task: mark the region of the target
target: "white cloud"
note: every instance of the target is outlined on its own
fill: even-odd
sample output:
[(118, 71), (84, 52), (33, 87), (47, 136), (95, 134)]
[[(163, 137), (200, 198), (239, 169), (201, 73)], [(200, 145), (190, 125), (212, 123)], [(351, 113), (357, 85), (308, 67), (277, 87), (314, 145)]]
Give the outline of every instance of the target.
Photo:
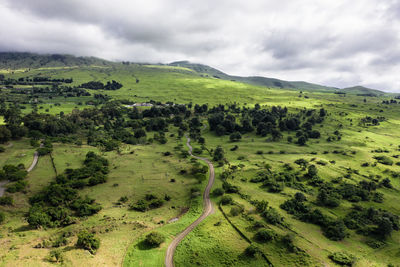
[(166, 62), (185, 59), (214, 66), (230, 74), (243, 75), (259, 75), (290, 80), (302, 80), (340, 87), (351, 86), (359, 84), (389, 91), (400, 91), (400, 83), (397, 77), (400, 70), (400, 0), (355, 0), (351, 1), (305, 0), (301, 1), (289, 0), (274, 1), (258, 0), (241, 1), (237, 0), (202, 1), (188, 0), (152, 0), (142, 1), (120, 0), (109, 1), (95, 0), (34, 0), (0, 0), (0, 14), (2, 22), (0, 26), (0, 50), (11, 51), (53, 52), (102, 57), (108, 59), (153, 62)]

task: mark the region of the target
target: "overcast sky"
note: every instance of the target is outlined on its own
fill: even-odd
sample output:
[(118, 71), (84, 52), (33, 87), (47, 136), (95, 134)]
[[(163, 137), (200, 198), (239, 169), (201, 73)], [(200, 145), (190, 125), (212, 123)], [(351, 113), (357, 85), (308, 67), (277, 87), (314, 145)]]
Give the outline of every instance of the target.
[(94, 56), (112, 60), (163, 63), (180, 60), (185, 60), (210, 65), (230, 74), (239, 75), (258, 75), (289, 80), (300, 80), (340, 87), (359, 85), (390, 91), (400, 92), (400, 0), (252, 0), (107, 0), (0, 0), (0, 51), (24, 51), (44, 53), (65, 53), (83, 56)]

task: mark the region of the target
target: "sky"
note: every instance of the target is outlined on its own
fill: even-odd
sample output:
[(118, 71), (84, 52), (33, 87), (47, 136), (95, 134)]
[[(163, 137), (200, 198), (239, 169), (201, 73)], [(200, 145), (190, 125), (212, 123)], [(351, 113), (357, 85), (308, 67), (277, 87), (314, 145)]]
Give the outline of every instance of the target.
[(249, 76), (256, 75), (294, 81), (300, 80), (343, 88), (358, 85), (394, 92), (400, 92), (400, 0), (279, 0), (145, 0), (140, 1), (134, 0), (0, 0), (0, 51), (73, 54), (79, 56), (94, 56), (110, 60), (157, 63), (167, 63), (180, 60), (187, 60), (212, 66), (232, 75)]

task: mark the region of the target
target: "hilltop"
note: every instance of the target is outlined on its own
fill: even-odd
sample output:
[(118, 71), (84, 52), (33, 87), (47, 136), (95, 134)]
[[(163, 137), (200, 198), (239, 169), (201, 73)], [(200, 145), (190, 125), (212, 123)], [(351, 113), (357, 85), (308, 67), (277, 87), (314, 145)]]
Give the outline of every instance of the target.
[(40, 54), (24, 52), (0, 52), (0, 69), (14, 69), (37, 68), (62, 67), (85, 66), (97, 65), (98, 66), (109, 66), (113, 64), (112, 62), (94, 57), (77, 57), (72, 55), (56, 54)]
[[(188, 61), (177, 61), (167, 64), (155, 64), (159, 66), (167, 66), (185, 68), (193, 71), (202, 77), (206, 77), (236, 82), (244, 83), (257, 86), (295, 90), (326, 92), (332, 92), (336, 91), (350, 94), (354, 94), (370, 96), (383, 95), (385, 92), (360, 86), (349, 87), (342, 89), (336, 87), (328, 86), (302, 81), (287, 81), (273, 78), (258, 76), (251, 76), (247, 77), (230, 75), (223, 72), (215, 68), (202, 64), (192, 63)], [(72, 55), (56, 54), (40, 54), (24, 52), (0, 52), (0, 69), (9, 69), (44, 68), (65, 67), (88, 66), (115, 66), (121, 64), (121, 62), (115, 62), (93, 57), (77, 57)], [(122, 62), (122, 64), (147, 65), (143, 63), (136, 63)]]

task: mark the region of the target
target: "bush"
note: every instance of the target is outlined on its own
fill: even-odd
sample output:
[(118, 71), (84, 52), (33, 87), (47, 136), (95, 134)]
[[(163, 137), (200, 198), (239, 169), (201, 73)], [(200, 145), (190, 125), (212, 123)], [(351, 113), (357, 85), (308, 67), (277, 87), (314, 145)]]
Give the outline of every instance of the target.
[(231, 208), (230, 213), (231, 216), (236, 216), (243, 212), (243, 208), (242, 208), (238, 206), (235, 206)]
[(265, 210), (262, 214), (262, 215), (268, 223), (272, 224), (273, 225), (279, 224), (283, 223), (283, 218), (278, 212), (275, 208), (269, 207), (269, 208)]
[(150, 246), (153, 247), (158, 247), (165, 241), (165, 237), (159, 233), (157, 232), (153, 232), (149, 234), (148, 234), (145, 239), (145, 243)]
[(259, 248), (253, 244), (250, 245), (245, 249), (244, 254), (249, 257), (254, 257), (258, 252), (259, 254)]
[(375, 156), (374, 159), (375, 159), (380, 163), (386, 165), (393, 165), (393, 159), (392, 161), (389, 157), (385, 156)]
[(147, 210), (148, 208), (148, 207), (147, 203), (143, 200), (139, 200), (136, 204), (132, 204), (130, 205), (130, 209), (143, 212)]
[(2, 196), (4, 197), (0, 197), (0, 205), (13, 205), (13, 198), (10, 196)]
[(356, 259), (353, 255), (342, 252), (336, 252), (329, 255), (329, 258), (336, 263), (342, 265), (351, 266), (355, 263)]
[(28, 181), (18, 181), (9, 185), (8, 186), (6, 191), (10, 193), (20, 192), (24, 190), (28, 183), (26, 182)]
[(232, 197), (230, 196), (224, 195), (221, 199), (221, 204), (223, 205), (227, 205), (232, 203), (233, 201)]
[(61, 263), (64, 262), (64, 256), (61, 249), (54, 249), (50, 251), (48, 256), (48, 260), (51, 262)]
[(276, 237), (276, 233), (273, 230), (269, 229), (262, 229), (258, 231), (255, 236), (256, 240), (257, 240), (261, 242), (267, 242), (272, 240)]
[(89, 251), (90, 253), (95, 254), (97, 250), (100, 246), (100, 242), (99, 238), (95, 237), (95, 235), (86, 231), (83, 231), (78, 234), (78, 239), (76, 245), (79, 248), (81, 248)]
[(290, 233), (287, 234), (281, 237), (281, 241), (289, 250), (293, 251), (295, 247), (294, 244), (294, 234)]
[(51, 153), (52, 152), (52, 148), (44, 147), (40, 147), (42, 148), (38, 148), (37, 151), (39, 156), (43, 156)]
[(215, 196), (221, 196), (225, 193), (224, 189), (220, 188), (215, 188), (217, 189), (214, 189), (212, 194)]
[(323, 231), (326, 237), (334, 241), (338, 241), (342, 240), (347, 236), (345, 224), (341, 221), (336, 221), (334, 222), (329, 222), (327, 226), (323, 228)]
[(0, 211), (0, 224), (4, 223), (5, 219), (5, 214), (4, 213)]
[(230, 137), (230, 141), (234, 142), (239, 141), (242, 137), (240, 133), (239, 132), (235, 132), (231, 134)]

